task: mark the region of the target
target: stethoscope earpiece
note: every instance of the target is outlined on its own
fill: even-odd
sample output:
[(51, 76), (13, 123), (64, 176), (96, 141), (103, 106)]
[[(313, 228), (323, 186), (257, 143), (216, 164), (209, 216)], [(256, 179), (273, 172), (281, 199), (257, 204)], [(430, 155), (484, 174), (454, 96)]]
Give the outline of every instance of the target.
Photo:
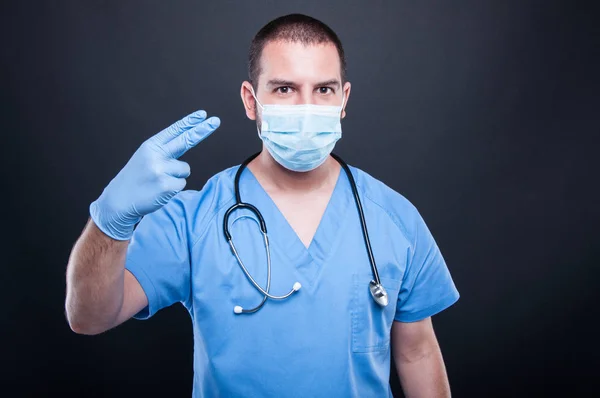
[[(277, 297), (279, 296), (266, 295), (263, 299), (263, 303), (262, 302), (260, 306), (255, 307), (254, 309), (248, 310), (244, 310), (242, 306), (236, 305), (234, 308), (234, 314), (251, 313), (256, 312), (262, 305), (264, 303), (264, 298), (268, 297), (271, 298), (276, 299), (280, 299), (287, 298), (291, 293), (296, 292), (300, 290), (302, 286), (299, 282), (295, 282), (292, 288), (292, 291), (288, 294), (289, 295)], [(263, 294), (266, 293), (261, 290), (260, 290)]]

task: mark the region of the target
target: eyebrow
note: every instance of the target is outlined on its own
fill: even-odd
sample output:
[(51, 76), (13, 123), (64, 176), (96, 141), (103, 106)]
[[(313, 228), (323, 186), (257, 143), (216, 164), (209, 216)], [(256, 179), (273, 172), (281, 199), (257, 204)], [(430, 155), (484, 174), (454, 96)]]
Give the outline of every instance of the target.
[[(287, 80), (281, 79), (272, 79), (267, 82), (267, 86), (269, 87), (276, 86), (298, 86), (295, 82)], [(329, 86), (334, 86), (338, 88), (341, 86), (341, 85), (338, 79), (331, 79), (326, 81), (318, 83), (315, 85), (316, 87)]]
[(338, 79), (331, 79), (317, 84), (316, 86), (320, 87), (323, 86), (334, 86), (338, 89), (341, 85)]

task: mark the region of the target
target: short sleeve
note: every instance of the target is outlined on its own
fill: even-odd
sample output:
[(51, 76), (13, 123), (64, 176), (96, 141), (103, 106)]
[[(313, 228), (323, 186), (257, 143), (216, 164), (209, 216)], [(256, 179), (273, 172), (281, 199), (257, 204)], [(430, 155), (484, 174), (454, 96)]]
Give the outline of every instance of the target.
[(452, 305), (459, 299), (460, 295), (453, 281), (444, 259), (430, 231), (419, 212), (415, 209), (415, 224), (412, 229), (412, 244), (410, 245), (406, 269), (399, 293), (395, 316), (395, 320), (403, 322), (413, 322), (421, 320), (438, 313)]
[(148, 299), (148, 306), (135, 315), (135, 319), (148, 319), (158, 311), (177, 302), (185, 303), (189, 301), (190, 293), (190, 264), (184, 203), (182, 199), (185, 190), (172, 198), (166, 205), (154, 212), (144, 216), (135, 229), (127, 250), (125, 268), (133, 274), (140, 284)]

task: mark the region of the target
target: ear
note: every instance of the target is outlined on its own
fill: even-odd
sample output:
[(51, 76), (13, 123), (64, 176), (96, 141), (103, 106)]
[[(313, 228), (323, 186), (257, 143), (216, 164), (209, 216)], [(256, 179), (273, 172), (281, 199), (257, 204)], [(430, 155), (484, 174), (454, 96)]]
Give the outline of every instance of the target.
[(246, 112), (247, 117), (251, 120), (256, 120), (256, 111), (255, 113), (256, 106), (256, 102), (253, 96), (251, 91), (252, 87), (251, 83), (247, 81), (244, 81), (241, 86), (241, 93), (240, 91), (242, 101)]
[(350, 82), (346, 82), (343, 87), (343, 92), (345, 95), (344, 107), (342, 111), (342, 116), (341, 114), (342, 119), (346, 116), (346, 112), (345, 110), (348, 103), (351, 89), (351, 85)]

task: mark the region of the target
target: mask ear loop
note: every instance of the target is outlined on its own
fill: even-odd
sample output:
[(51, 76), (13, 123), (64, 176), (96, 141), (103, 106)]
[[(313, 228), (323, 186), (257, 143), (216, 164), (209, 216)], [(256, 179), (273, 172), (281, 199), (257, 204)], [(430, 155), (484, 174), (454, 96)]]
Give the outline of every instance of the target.
[[(262, 109), (264, 109), (264, 107), (257, 98), (254, 92), (254, 90), (252, 86), (250, 88), (251, 93), (253, 96), (256, 102), (261, 108)], [(262, 138), (258, 124), (256, 125), (258, 137), (262, 140)]]
[[(344, 92), (342, 88), (342, 90), (343, 98), (341, 107), (340, 108), (340, 118), (342, 117), (342, 113), (344, 109), (346, 97)], [(343, 88), (343, 83), (342, 86)]]
[(260, 109), (264, 109), (264, 107), (257, 98), (255, 94), (252, 85), (250, 91), (258, 105), (262, 108)]

